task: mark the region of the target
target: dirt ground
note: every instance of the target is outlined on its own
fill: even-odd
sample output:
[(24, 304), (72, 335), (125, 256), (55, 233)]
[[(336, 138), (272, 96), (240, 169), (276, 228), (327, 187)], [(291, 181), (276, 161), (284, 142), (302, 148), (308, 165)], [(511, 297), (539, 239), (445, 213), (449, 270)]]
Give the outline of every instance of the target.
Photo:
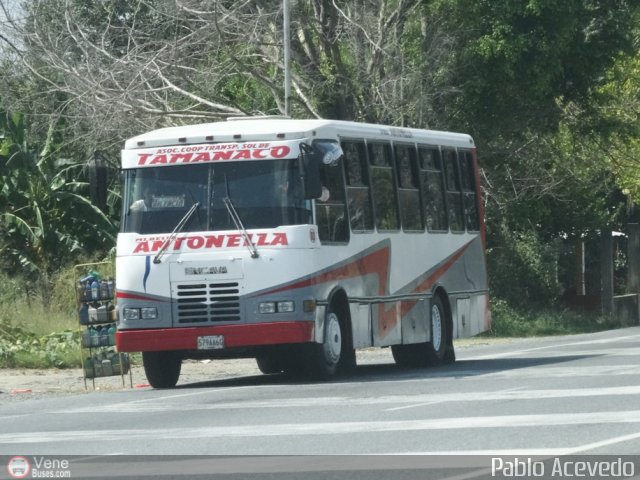
[[(95, 389), (93, 380), (85, 381), (81, 369), (0, 369), (0, 404), (4, 403), (55, 395), (90, 393), (97, 391), (113, 391), (125, 388), (142, 389), (150, 389), (142, 366), (133, 366), (131, 373), (124, 376), (124, 380), (119, 376), (103, 377), (95, 379)], [(233, 360), (208, 360), (198, 361), (188, 360), (183, 362), (179, 384), (183, 384), (218, 380), (251, 375), (261, 375), (254, 359), (235, 359)], [(390, 349), (371, 348), (357, 351), (358, 364), (393, 363)], [(455, 347), (457, 351), (476, 345), (508, 341), (504, 339), (473, 338), (455, 341)]]
[[(22, 399), (36, 398), (48, 395), (64, 394), (89, 393), (96, 391), (109, 391), (120, 390), (124, 388), (150, 388), (142, 366), (132, 366), (131, 375), (95, 378), (95, 382), (90, 379), (84, 380), (82, 369), (0, 369), (0, 404), (7, 401), (14, 401)], [(261, 374), (254, 359), (239, 359), (237, 360), (221, 360), (183, 361), (180, 384), (221, 379), (247, 375), (257, 375)]]

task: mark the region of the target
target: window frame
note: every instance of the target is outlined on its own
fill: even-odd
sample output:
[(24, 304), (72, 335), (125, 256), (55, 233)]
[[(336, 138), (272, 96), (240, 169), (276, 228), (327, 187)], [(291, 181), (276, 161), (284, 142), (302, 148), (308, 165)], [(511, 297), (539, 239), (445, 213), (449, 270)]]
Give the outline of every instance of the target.
[[(343, 177), (346, 199), (346, 208), (349, 227), (350, 232), (356, 234), (362, 234), (373, 233), (375, 230), (375, 215), (372, 194), (371, 178), (368, 166), (367, 143), (364, 138), (355, 138), (345, 137), (340, 139), (340, 145), (345, 155), (342, 160), (343, 164)], [(350, 190), (367, 190), (367, 204), (371, 218), (371, 228), (357, 229), (353, 228), (351, 213), (349, 206), (350, 194)], [(352, 144), (359, 145), (359, 160), (363, 183), (363, 185), (356, 185), (350, 186), (349, 181), (348, 163), (346, 159), (346, 153), (345, 144)]]
[[(395, 159), (396, 177), (396, 186), (400, 219), (400, 225), (403, 232), (410, 233), (424, 233), (426, 228), (426, 223), (425, 212), (423, 206), (423, 198), (421, 190), (421, 180), (417, 146), (415, 143), (394, 142), (393, 147), (393, 154)], [(403, 191), (413, 191), (417, 192), (418, 200), (419, 221), (420, 227), (417, 229), (408, 229), (405, 225), (403, 211), (403, 204), (400, 197)], [(401, 186), (400, 164), (397, 149), (406, 149), (409, 153), (409, 166), (411, 173), (413, 183), (416, 187), (408, 188)]]
[[(479, 233), (481, 228), (480, 215), (479, 195), (476, 174), (476, 164), (472, 149), (459, 148), (458, 151), (458, 159), (461, 182), (461, 189), (463, 200), (463, 214), (466, 231), (470, 233)], [(473, 199), (473, 203), (475, 207), (475, 226), (478, 228), (469, 228), (467, 204), (466, 199), (471, 196)], [(467, 188), (463, 174), (464, 169), (466, 169), (467, 178), (470, 188)], [(463, 162), (466, 162), (467, 165), (463, 170)]]
[[(395, 160), (393, 152), (393, 144), (389, 141), (375, 139), (366, 141), (366, 152), (368, 159), (368, 163), (370, 186), (370, 193), (373, 209), (374, 227), (377, 232), (386, 233), (393, 233), (402, 231), (401, 221), (399, 207), (398, 191), (395, 167)], [(374, 188), (374, 173), (373, 169), (385, 169), (391, 172), (392, 202), (395, 213), (396, 224), (395, 228), (385, 229), (381, 229), (378, 223), (379, 221)], [(374, 165), (373, 160), (372, 147), (375, 145), (382, 145), (384, 147), (385, 156), (389, 165), (382, 166)]]
[[(444, 161), (442, 153), (442, 148), (440, 145), (426, 144), (418, 144), (417, 149), (420, 174), (421, 205), (425, 221), (425, 228), (428, 233), (432, 233), (441, 234), (450, 232), (448, 211), (448, 207), (444, 168)], [(434, 229), (430, 228), (427, 221), (426, 206), (427, 195), (423, 188), (424, 184), (423, 177), (429, 174), (437, 174), (439, 179), (440, 189), (440, 193), (442, 197), (442, 203), (445, 215), (444, 216), (445, 224), (443, 229)], [(432, 168), (424, 168), (421, 161), (421, 149), (430, 150), (437, 152), (440, 165), (440, 169), (436, 170)]]
[[(460, 165), (458, 151), (458, 147), (441, 147), (442, 156), (442, 160), (445, 183), (445, 187), (449, 232), (456, 234), (464, 234), (466, 231), (464, 200), (462, 189), (462, 182), (460, 172)], [(453, 164), (455, 170), (453, 178), (457, 185), (458, 190), (453, 190), (449, 188), (449, 172), (447, 169), (448, 164), (445, 152), (452, 152), (454, 161)], [(456, 214), (457, 220), (462, 224), (462, 229), (458, 230), (454, 230), (451, 220), (451, 215), (452, 213)], [(457, 196), (459, 201), (459, 207), (458, 212), (453, 211), (454, 206), (450, 205), (449, 198), (451, 196)]]
[[(321, 245), (337, 245), (344, 246), (350, 243), (352, 231), (350, 225), (347, 204), (348, 200), (347, 197), (345, 172), (342, 163), (344, 163), (344, 158), (339, 158), (338, 165), (332, 166), (322, 166), (320, 173), (322, 179), (328, 172), (335, 171), (339, 178), (338, 186), (341, 190), (342, 198), (338, 202), (333, 201), (330, 195), (328, 202), (322, 202), (318, 199), (314, 199), (313, 216), (313, 220), (314, 224), (318, 230), (318, 237)], [(330, 240), (322, 238), (322, 231), (319, 225), (319, 217), (318, 212), (321, 207), (326, 206), (338, 206), (339, 203), (342, 207), (342, 210), (346, 227), (346, 240)], [(329, 193), (332, 193), (330, 188)]]

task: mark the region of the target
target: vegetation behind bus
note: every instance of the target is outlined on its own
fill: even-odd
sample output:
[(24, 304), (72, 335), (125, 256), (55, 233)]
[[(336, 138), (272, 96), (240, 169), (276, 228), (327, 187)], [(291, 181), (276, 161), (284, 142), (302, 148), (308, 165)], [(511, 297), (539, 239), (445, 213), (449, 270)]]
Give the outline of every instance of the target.
[[(487, 229), (489, 273), (496, 333), (503, 318), (529, 324), (538, 312), (553, 312), (557, 319), (566, 318), (561, 301), (570, 287), (561, 258), (568, 245), (597, 237), (603, 227), (623, 230), (625, 222), (638, 219), (632, 204), (640, 199), (640, 173), (635, 159), (640, 153), (637, 92), (640, 88), (637, 0), (541, 0), (537, 1), (403, 0), (374, 3), (363, 9), (360, 2), (348, 1), (339, 12), (326, 1), (326, 8), (314, 10), (311, 2), (297, 2), (293, 9), (294, 80), (300, 93), (292, 98), (292, 115), (298, 118), (315, 116), (458, 131), (472, 134), (478, 146)], [(27, 306), (42, 302), (55, 313), (62, 298), (53, 294), (66, 266), (78, 260), (103, 259), (112, 247), (119, 213), (118, 154), (124, 139), (152, 128), (219, 119), (229, 115), (280, 113), (281, 74), (274, 35), (280, 28), (279, 2), (267, 2), (260, 11), (248, 4), (236, 10), (194, 13), (171, 3), (106, 1), (100, 2), (47, 0), (26, 3), (20, 15), (34, 21), (2, 24), (0, 60), (1, 110), (0, 187), (0, 268), (12, 281), (0, 284), (1, 306), (8, 293)], [(85, 162), (98, 151), (104, 152), (111, 181), (106, 213), (90, 206)], [(24, 325), (43, 313), (6, 307), (6, 321)], [(179, 39), (200, 31), (197, 44)], [(216, 14), (226, 16), (226, 24), (214, 27)], [(194, 28), (209, 20), (209, 29)], [(95, 49), (76, 42), (94, 42)], [(380, 30), (379, 18), (389, 19)]]

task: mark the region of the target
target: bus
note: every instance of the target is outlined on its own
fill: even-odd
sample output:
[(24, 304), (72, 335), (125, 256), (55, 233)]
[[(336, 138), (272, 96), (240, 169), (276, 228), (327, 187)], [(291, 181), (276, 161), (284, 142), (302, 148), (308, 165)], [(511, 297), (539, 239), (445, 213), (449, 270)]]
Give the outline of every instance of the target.
[(122, 151), (123, 209), (117, 242), (116, 281), (118, 320), (117, 347), (120, 352), (142, 352), (145, 373), (152, 388), (172, 388), (177, 384), (183, 359), (222, 358), (255, 358), (262, 373), (300, 374), (322, 380), (355, 369), (357, 348), (389, 347), (398, 366), (417, 367), (450, 363), (456, 359), (452, 340), (486, 331), (490, 326), (483, 215), (476, 151), (472, 137), (463, 134), (321, 119), (250, 118), (159, 129), (127, 140)]

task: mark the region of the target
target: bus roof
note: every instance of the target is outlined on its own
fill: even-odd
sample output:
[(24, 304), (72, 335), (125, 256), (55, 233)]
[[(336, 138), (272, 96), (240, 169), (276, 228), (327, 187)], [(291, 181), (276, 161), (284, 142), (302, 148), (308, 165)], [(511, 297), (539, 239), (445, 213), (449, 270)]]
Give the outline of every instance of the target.
[(322, 119), (309, 119), (303, 120), (284, 118), (247, 117), (218, 122), (164, 128), (151, 131), (127, 140), (124, 149), (131, 149), (179, 145), (226, 142), (268, 141), (310, 138), (337, 139), (342, 138), (361, 138), (425, 143), (469, 148), (475, 145), (470, 135), (457, 133), (409, 128), (345, 121)]

